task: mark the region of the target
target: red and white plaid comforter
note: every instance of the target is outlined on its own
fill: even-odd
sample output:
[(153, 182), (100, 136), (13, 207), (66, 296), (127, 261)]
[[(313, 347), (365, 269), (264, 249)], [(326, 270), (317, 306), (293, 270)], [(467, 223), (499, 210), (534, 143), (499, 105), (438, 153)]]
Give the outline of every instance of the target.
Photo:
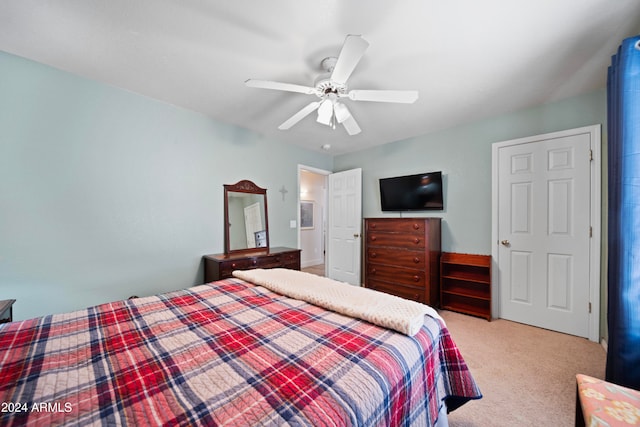
[(452, 408), (481, 395), (446, 328), (438, 321), (427, 316), (421, 332), (411, 337), (279, 295), (235, 278), (157, 296), (116, 302), (75, 312), (0, 325), (0, 425), (222, 425), (231, 426), (258, 425), (335, 426), (433, 425), (444, 398)]

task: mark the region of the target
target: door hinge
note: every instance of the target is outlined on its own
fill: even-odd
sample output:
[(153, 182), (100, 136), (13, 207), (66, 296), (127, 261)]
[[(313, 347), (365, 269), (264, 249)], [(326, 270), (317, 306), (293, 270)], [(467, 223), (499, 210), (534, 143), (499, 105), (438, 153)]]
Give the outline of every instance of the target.
[(589, 228), (589, 236), (590, 238), (593, 237), (593, 228), (591, 225)]
[(589, 151), (589, 160), (592, 161), (593, 161), (593, 151), (591, 148)]
[(588, 305), (588, 309), (589, 315), (592, 311), (592, 305), (590, 301)]

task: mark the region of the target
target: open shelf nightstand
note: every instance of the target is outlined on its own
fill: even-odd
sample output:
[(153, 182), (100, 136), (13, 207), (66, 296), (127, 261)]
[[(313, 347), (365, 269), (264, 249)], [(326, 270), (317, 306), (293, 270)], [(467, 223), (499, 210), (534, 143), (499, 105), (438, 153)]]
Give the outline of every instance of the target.
[(485, 318), (491, 321), (491, 257), (487, 255), (461, 254), (455, 253), (442, 253), (440, 270), (441, 274), (441, 308)]

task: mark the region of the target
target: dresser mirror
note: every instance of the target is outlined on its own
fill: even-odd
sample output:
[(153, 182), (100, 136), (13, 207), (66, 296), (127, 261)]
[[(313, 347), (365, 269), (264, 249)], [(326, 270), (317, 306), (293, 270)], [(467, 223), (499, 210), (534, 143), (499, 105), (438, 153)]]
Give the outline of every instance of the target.
[(226, 254), (246, 252), (263, 251), (268, 252), (269, 242), (266, 189), (259, 187), (250, 180), (242, 180), (235, 184), (224, 185), (225, 249)]

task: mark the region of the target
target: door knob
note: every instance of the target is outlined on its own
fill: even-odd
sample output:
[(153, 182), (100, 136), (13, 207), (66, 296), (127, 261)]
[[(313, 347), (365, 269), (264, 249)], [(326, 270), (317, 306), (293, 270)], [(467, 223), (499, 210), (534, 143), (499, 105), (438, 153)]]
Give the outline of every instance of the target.
[(509, 246), (510, 244), (509, 240), (505, 240), (507, 239), (503, 240), (500, 243), (505, 246)]

